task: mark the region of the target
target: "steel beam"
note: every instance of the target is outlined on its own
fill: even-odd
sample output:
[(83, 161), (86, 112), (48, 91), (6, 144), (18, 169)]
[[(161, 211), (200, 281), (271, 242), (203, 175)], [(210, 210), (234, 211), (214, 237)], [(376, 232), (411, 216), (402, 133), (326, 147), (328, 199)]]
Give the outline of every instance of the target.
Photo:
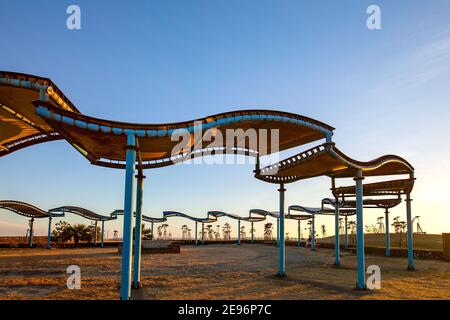
[(240, 218), (238, 221), (238, 236), (237, 245), (241, 245), (241, 232), (240, 228), (241, 224)]
[(135, 229), (134, 250), (133, 281), (133, 285), (135, 289), (141, 287), (140, 279), (141, 267), (141, 250), (142, 228), (142, 210), (143, 188), (143, 182), (145, 177), (140, 173), (137, 176), (136, 204)]
[(348, 217), (346, 216), (344, 217), (345, 223), (345, 250), (348, 250)]
[(204, 236), (204, 222), (202, 222), (202, 240), (201, 238), (202, 242), (202, 245), (204, 245), (204, 239), (205, 241)]
[(105, 232), (104, 227), (105, 222), (106, 221), (102, 220), (102, 225), (101, 240), (101, 246), (103, 249), (104, 245), (104, 230)]
[(51, 247), (51, 232), (52, 218), (53, 217), (49, 216), (48, 221), (48, 232), (47, 245), (47, 249), (50, 249)]
[(279, 270), (278, 275), (280, 276), (284, 276), (286, 275), (285, 264), (285, 237), (284, 232), (285, 228), (285, 215), (284, 211), (285, 203), (285, 193), (286, 189), (284, 187), (284, 183), (280, 183), (279, 196), (279, 207), (280, 205), (279, 212)]
[(386, 241), (386, 256), (389, 257), (390, 255), (390, 238), (389, 221), (389, 211), (387, 207), (385, 210), (385, 235)]
[(198, 223), (196, 220), (195, 225), (195, 246), (199, 245), (198, 244)]
[(31, 248), (33, 245), (34, 226), (34, 218), (32, 217), (29, 222), (29, 247)]
[(120, 296), (121, 300), (129, 300), (131, 291), (131, 268), (132, 246), (133, 198), (136, 155), (136, 139), (134, 134), (128, 134), (127, 139), (126, 162), (125, 185), (124, 208), (123, 236), (122, 253), (122, 262), (121, 285)]
[(280, 231), (280, 226), (279, 228), (280, 222), (279, 216), (277, 219), (277, 233), (276, 246), (279, 247)]
[(357, 268), (358, 272), (357, 283), (357, 289), (364, 290), (366, 289), (365, 268), (364, 240), (364, 235), (363, 212), (363, 184), (362, 182), (363, 178), (361, 169), (359, 169), (355, 178), (354, 179), (356, 183), (356, 207), (357, 229)]
[(254, 243), (254, 223), (252, 220), (251, 225), (251, 241), (253, 245)]
[(410, 198), (410, 194), (408, 193), (406, 197), (407, 220), (407, 229), (408, 261), (408, 265), (407, 269), (411, 271), (415, 270), (414, 264), (413, 245), (413, 229), (412, 222), (411, 209), (411, 205), (412, 199)]

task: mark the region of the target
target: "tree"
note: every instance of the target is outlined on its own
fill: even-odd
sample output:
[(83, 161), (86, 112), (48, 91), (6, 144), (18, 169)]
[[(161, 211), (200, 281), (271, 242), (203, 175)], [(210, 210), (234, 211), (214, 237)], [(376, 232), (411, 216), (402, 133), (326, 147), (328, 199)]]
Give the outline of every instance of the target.
[(188, 234), (189, 230), (187, 225), (183, 225), (181, 228), (182, 232), (182, 240), (187, 240), (188, 238)]
[(152, 236), (153, 237), (151, 228), (146, 228), (144, 223), (143, 225), (142, 223), (142, 238), (145, 240), (153, 240)]
[(83, 224), (76, 224), (71, 227), (75, 244), (75, 246), (78, 246), (80, 240), (91, 241), (92, 237), (91, 231), (92, 232), (91, 228)]
[(72, 228), (70, 224), (68, 222), (64, 221), (59, 221), (61, 222), (56, 223), (55, 228), (56, 229), (52, 231), (52, 236), (57, 242), (61, 242), (63, 243), (72, 239), (73, 235)]
[(163, 234), (162, 227), (163, 229), (162, 225), (157, 227), (157, 231), (158, 239), (161, 239)]
[(167, 239), (167, 228), (170, 226), (167, 224), (162, 224), (162, 227), (161, 225), (163, 232), (163, 239)]
[(326, 235), (326, 225), (322, 225), (321, 228), (322, 233), (322, 237), (323, 239)]
[(373, 224), (369, 225), (365, 225), (365, 229), (366, 233), (378, 233), (378, 229), (379, 230), (378, 226), (377, 226)]
[(240, 235), (241, 239), (245, 239), (244, 240), (246, 239), (246, 235), (245, 226), (242, 226), (240, 230)]
[(264, 224), (264, 240), (272, 240), (273, 238), (272, 232), (273, 224), (271, 223), (268, 223)]
[(213, 231), (214, 233), (212, 226), (213, 225), (207, 225), (206, 228), (205, 232), (209, 240), (213, 240)]
[(357, 233), (356, 232), (356, 222), (354, 221), (349, 221), (348, 224), (348, 229), (350, 229), (350, 233), (353, 234)]
[(223, 234), (223, 238), (226, 240), (232, 239), (231, 238), (231, 225), (230, 227), (229, 223), (225, 223), (222, 229)]

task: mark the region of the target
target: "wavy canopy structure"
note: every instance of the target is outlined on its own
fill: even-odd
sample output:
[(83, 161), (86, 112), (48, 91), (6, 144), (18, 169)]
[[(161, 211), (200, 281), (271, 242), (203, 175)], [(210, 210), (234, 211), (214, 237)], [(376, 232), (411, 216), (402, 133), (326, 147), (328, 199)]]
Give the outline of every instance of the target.
[(11, 200), (0, 200), (0, 209), (4, 209), (26, 217), (31, 218), (47, 218), (53, 215), (33, 205), (24, 202)]
[[(70, 143), (93, 164), (117, 168), (124, 168), (127, 135), (132, 134), (138, 138), (143, 168), (152, 168), (170, 165), (197, 156), (196, 152), (202, 153), (209, 148), (210, 144), (204, 145), (202, 138), (207, 132), (209, 138), (214, 144), (212, 148), (223, 153), (242, 154), (253, 156), (270, 154), (322, 139), (330, 139), (334, 128), (319, 121), (299, 115), (286, 112), (266, 110), (243, 110), (223, 113), (184, 122), (157, 124), (135, 124), (94, 118), (81, 114), (78, 110), (63, 94), (50, 79), (10, 72), (0, 72), (0, 104), (2, 109), (0, 116), (0, 156), (13, 152), (23, 147), (46, 141), (64, 138)], [(218, 136), (227, 137), (227, 129), (242, 130), (242, 135), (232, 137), (232, 141), (219, 141)], [(279, 131), (277, 139), (268, 134), (266, 143), (259, 143), (261, 132), (270, 132), (274, 129)], [(173, 139), (174, 134), (184, 134), (188, 137), (186, 145), (174, 152), (181, 140)]]
[(334, 143), (325, 143), (285, 159), (277, 163), (255, 171), (255, 177), (266, 182), (273, 183), (288, 183), (319, 176), (328, 176), (336, 178), (351, 178), (355, 177), (355, 171), (360, 169), (364, 176), (375, 176), (392, 175), (413, 174), (414, 168), (404, 159), (395, 155), (386, 155), (371, 161), (365, 162), (355, 160), (347, 156), (337, 148)]
[(100, 215), (94, 212), (87, 209), (75, 206), (61, 206), (63, 207), (54, 208), (49, 210), (50, 215), (51, 214), (60, 213), (61, 215), (65, 215), (65, 213), (72, 213), (93, 221), (105, 221), (112, 220), (116, 219), (116, 216), (112, 213), (109, 217), (107, 216)]
[(79, 114), (78, 110), (72, 103), (50, 79), (26, 74), (0, 71), (0, 157), (31, 145), (64, 138), (41, 117), (35, 113), (35, 109), (31, 102), (35, 100), (44, 99), (44, 96), (48, 96), (50, 104), (56, 108), (63, 110), (67, 110), (75, 114)]

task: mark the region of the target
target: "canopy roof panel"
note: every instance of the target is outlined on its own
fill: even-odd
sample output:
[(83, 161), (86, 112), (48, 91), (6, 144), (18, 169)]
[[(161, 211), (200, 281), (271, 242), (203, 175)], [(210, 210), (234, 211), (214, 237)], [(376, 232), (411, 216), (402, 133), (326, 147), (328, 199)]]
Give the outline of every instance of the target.
[[(384, 208), (389, 209), (394, 207), (401, 203), (401, 198), (387, 198), (367, 199), (363, 199), (363, 204), (364, 208)], [(345, 208), (356, 208), (356, 200), (351, 200), (346, 199), (344, 200), (339, 200), (338, 202), (340, 209)], [(336, 205), (336, 200), (331, 198), (324, 198), (322, 201), (322, 206), (324, 209), (324, 205), (330, 205), (334, 208)]]
[[(393, 196), (391, 195), (399, 196), (403, 194), (411, 194), (415, 181), (413, 177), (408, 179), (391, 180), (387, 181), (364, 184), (363, 187), (363, 195), (366, 196)], [(337, 197), (342, 197), (349, 196), (351, 197), (356, 195), (356, 190), (355, 186), (347, 186), (345, 187), (339, 187), (332, 190), (333, 195)], [(393, 200), (393, 205), (395, 202)], [(396, 203), (399, 204), (399, 202)]]
[(0, 156), (2, 156), (28, 146), (48, 141), (62, 139), (62, 137), (43, 119), (35, 113), (35, 108), (31, 102), (37, 99), (48, 99), (48, 103), (56, 108), (70, 110), (70, 112), (79, 113), (77, 108), (72, 103), (50, 79), (26, 74), (0, 71)]
[(83, 217), (90, 220), (97, 221), (104, 221), (116, 219), (116, 217), (113, 212), (110, 216), (106, 216), (100, 215), (89, 210), (84, 208), (73, 206), (64, 206), (48, 210), (50, 214), (59, 213), (65, 214), (66, 213), (72, 213)]
[[(268, 211), (261, 209), (251, 209), (249, 214), (259, 214), (263, 216), (270, 216), (277, 219), (280, 217), (280, 213), (276, 211)], [(307, 220), (312, 218), (312, 216), (308, 214), (309, 215), (305, 215), (293, 214), (288, 211), (288, 214), (284, 214), (286, 219), (299, 220)]]
[(208, 216), (224, 217), (228, 217), (236, 220), (240, 220), (250, 222), (258, 222), (263, 221), (265, 220), (265, 216), (257, 213), (255, 212), (249, 212), (249, 216), (247, 217), (242, 217), (238, 215), (234, 214), (227, 213), (222, 211), (208, 211)]
[(221, 217), (226, 217), (231, 218), (236, 220), (240, 220), (250, 222), (259, 222), (265, 220), (265, 216), (255, 212), (250, 211), (249, 215), (248, 217), (244, 217), (234, 214), (228, 213), (221, 211), (213, 210), (215, 211), (208, 211), (206, 218), (200, 218), (189, 215), (188, 214), (176, 211), (164, 211), (162, 216), (166, 219), (170, 217), (181, 217), (189, 219), (196, 222), (205, 223), (213, 223), (217, 221)]
[[(185, 160), (194, 156), (194, 152), (198, 152), (197, 156), (214, 142), (214, 148), (231, 154), (264, 155), (298, 146), (324, 138), (330, 138), (334, 129), (330, 126), (310, 118), (286, 112), (263, 110), (243, 110), (223, 113), (185, 122), (158, 124), (136, 124), (104, 120), (82, 115), (74, 105), (50, 79), (22, 73), (0, 71), (0, 157), (25, 147), (40, 143), (64, 138), (94, 164), (118, 168), (124, 168), (126, 136), (131, 133), (138, 137), (141, 156), (144, 163), (143, 168), (161, 167)], [(180, 141), (171, 141), (171, 135), (184, 129), (187, 131), (189, 138), (185, 147), (176, 154), (172, 154), (173, 149)], [(272, 142), (270, 130), (267, 139), (267, 143), (261, 143), (253, 138), (263, 129), (279, 129), (279, 138)], [(226, 129), (242, 129), (243, 137), (226, 141)], [(200, 144), (195, 133), (204, 134), (208, 129), (211, 136), (206, 146)], [(222, 143), (217, 139), (220, 132), (224, 139)], [(256, 141), (255, 145), (249, 141)]]
[[(308, 207), (297, 205), (292, 205), (288, 207), (288, 211), (297, 211), (306, 213), (314, 215), (334, 215), (334, 209), (330, 208), (322, 207)], [(346, 216), (352, 215), (356, 214), (356, 209), (352, 208), (340, 208), (339, 211), (339, 215)]]
[(31, 218), (47, 218), (51, 215), (49, 213), (37, 207), (30, 204), (18, 201), (8, 200), (0, 200), (0, 209), (3, 209), (8, 210), (23, 216)]
[[(318, 140), (331, 137), (334, 128), (315, 120), (302, 116), (285, 112), (266, 110), (243, 110), (223, 113), (185, 122), (162, 124), (136, 124), (105, 120), (82, 115), (58, 108), (47, 102), (35, 101), (36, 111), (48, 124), (63, 136), (94, 164), (120, 168), (124, 168), (125, 150), (128, 134), (133, 134), (137, 136), (139, 143), (139, 149), (144, 168), (167, 166), (185, 160), (194, 156), (193, 151), (204, 151), (212, 142), (202, 142), (201, 138), (207, 132), (213, 136), (214, 148), (228, 154), (265, 155), (291, 148)], [(173, 153), (174, 148), (180, 145), (181, 138), (173, 139), (172, 134), (186, 134), (188, 141), (177, 153)], [(233, 137), (230, 142), (227, 138), (227, 130), (240, 130), (245, 133), (238, 138)], [(260, 130), (267, 130), (267, 143), (260, 143), (258, 137)], [(278, 130), (278, 141), (271, 139), (272, 130)], [(219, 136), (224, 139), (215, 139)]]
[(395, 155), (388, 155), (380, 157), (371, 161), (365, 162), (355, 160), (347, 156), (335, 147), (335, 143), (325, 143), (288, 158), (275, 164), (255, 171), (255, 177), (261, 180), (272, 183), (288, 183), (300, 180), (324, 175), (337, 178), (350, 178), (355, 177), (356, 170), (361, 169), (363, 176), (377, 176), (390, 175), (413, 174), (414, 168), (404, 159)]

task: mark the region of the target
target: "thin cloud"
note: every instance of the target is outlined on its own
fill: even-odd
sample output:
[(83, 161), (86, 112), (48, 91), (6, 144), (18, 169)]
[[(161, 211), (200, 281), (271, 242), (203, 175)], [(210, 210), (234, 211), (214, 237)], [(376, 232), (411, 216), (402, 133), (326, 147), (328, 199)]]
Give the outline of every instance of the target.
[(405, 60), (398, 63), (397, 72), (387, 77), (379, 87), (374, 90), (378, 92), (383, 91), (395, 91), (412, 89), (427, 84), (450, 70), (450, 27), (432, 36), (433, 41), (429, 42), (413, 51)]

